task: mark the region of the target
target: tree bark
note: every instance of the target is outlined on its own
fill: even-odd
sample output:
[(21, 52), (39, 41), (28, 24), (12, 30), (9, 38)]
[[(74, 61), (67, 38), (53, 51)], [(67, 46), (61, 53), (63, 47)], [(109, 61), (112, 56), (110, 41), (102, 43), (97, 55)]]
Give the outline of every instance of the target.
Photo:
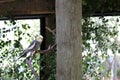
[(81, 22), (82, 12), (81, 8), (82, 2), (81, 0), (56, 0), (56, 30), (57, 36), (56, 34), (57, 50), (57, 66), (56, 70), (57, 70), (56, 76), (56, 80), (82, 80), (82, 47), (81, 30)]

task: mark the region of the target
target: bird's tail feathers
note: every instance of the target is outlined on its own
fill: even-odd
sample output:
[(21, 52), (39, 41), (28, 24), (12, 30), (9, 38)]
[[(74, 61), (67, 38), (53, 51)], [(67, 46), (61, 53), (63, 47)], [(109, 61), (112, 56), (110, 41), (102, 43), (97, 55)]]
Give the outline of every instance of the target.
[(14, 61), (17, 61), (18, 60), (26, 54), (26, 52), (25, 52), (21, 53), (21, 55)]

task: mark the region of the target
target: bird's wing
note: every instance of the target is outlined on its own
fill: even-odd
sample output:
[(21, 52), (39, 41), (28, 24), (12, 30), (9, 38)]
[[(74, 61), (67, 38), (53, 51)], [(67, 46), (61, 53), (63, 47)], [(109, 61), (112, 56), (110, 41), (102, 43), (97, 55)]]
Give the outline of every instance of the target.
[(27, 53), (32, 49), (35, 47), (36, 43), (35, 39), (28, 47), (28, 48), (23, 51), (20, 55), (17, 60), (21, 58), (23, 56), (27, 54), (25, 53)]
[[(34, 49), (37, 44), (37, 41), (35, 39), (28, 47), (27, 49), (23, 51), (23, 52), (19, 57), (17, 60), (19, 59), (27, 53), (28, 53), (27, 57), (29, 55), (32, 53), (33, 52), (35, 52), (31, 50)], [(29, 53), (30, 53), (30, 54), (29, 54)]]
[(16, 61), (25, 55), (26, 53), (24, 50), (23, 53), (21, 53), (19, 57), (14, 61)]
[(35, 47), (37, 42), (36, 41), (35, 39), (28, 47), (26, 50), (30, 50), (34, 48)]

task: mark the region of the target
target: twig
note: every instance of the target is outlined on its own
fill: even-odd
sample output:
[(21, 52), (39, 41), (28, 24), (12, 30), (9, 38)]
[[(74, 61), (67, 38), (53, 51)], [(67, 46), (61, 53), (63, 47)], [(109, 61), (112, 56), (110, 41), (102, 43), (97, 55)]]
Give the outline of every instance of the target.
[(29, 67), (31, 70), (31, 71), (34, 75), (36, 80), (39, 80), (39, 76), (38, 75), (32, 66), (31, 61), (32, 63), (32, 59), (27, 59), (27, 63)]
[[(39, 80), (39, 76), (38, 75), (32, 66), (31, 61), (32, 63), (33, 56), (31, 56), (28, 60), (27, 58), (27, 63), (29, 67), (31, 70), (31, 71), (34, 75), (36, 79), (37, 80)], [(52, 50), (53, 49), (55, 49), (53, 48), (57, 45), (56, 44), (52, 44), (54, 45), (48, 47), (48, 49), (44, 50), (40, 51), (42, 50), (35, 51), (38, 52), (41, 54), (43, 54)]]
[[(28, 60), (27, 58), (27, 63), (29, 67), (31, 70), (31, 71), (34, 75), (36, 80), (39, 80), (39, 76), (38, 75), (32, 66), (31, 61), (32, 63), (33, 56), (31, 56)], [(41, 54), (43, 54), (52, 50), (53, 49), (55, 49), (53, 48), (57, 45), (56, 44), (52, 44), (54, 45), (48, 47), (48, 49), (44, 50), (40, 51), (42, 50), (35, 51), (38, 52)]]
[(48, 49), (42, 50), (38, 50), (35, 52), (41, 53), (39, 54), (43, 54), (52, 50), (53, 50), (56, 45), (57, 44), (53, 44), (53, 45), (48, 47)]
[(49, 27), (45, 27), (46, 29), (54, 35), (57, 35), (55, 33), (55, 29), (51, 30)]

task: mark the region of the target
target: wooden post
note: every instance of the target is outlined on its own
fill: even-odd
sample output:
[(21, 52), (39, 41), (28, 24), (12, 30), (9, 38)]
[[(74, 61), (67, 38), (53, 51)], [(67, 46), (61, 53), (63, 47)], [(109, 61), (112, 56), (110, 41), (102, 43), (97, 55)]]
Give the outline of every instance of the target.
[(81, 11), (82, 0), (56, 0), (56, 30), (57, 36), (56, 34), (57, 50), (57, 66), (56, 70), (57, 68), (56, 80), (82, 80), (82, 49), (81, 32), (81, 25), (82, 9)]
[[(50, 61), (52, 60), (48, 61), (50, 58), (51, 57), (56, 54), (52, 53), (54, 55), (50, 55), (49, 51), (48, 53), (42, 54), (41, 55), (41, 63), (40, 61), (41, 65), (39, 65), (43, 68), (41, 70), (40, 68), (41, 75), (40, 73), (41, 77), (40, 75), (40, 80), (48, 80), (51, 74), (52, 74), (53, 66), (54, 65), (50, 64), (51, 62)], [(43, 25), (41, 22), (41, 27), (43, 27), (43, 29), (45, 29), (45, 27), (47, 27), (51, 29), (55, 29), (55, 14), (50, 14), (52, 15), (48, 15), (45, 17), (45, 22), (43, 21)], [(44, 45), (44, 49), (47, 49), (49, 45), (52, 45), (53, 44), (53, 40), (52, 39), (54, 35), (46, 29), (46, 30), (42, 30), (43, 32), (40, 32), (43, 34), (44, 32), (45, 37), (44, 40), (45, 44), (42, 45)], [(53, 59), (52, 57), (53, 61), (55, 58)], [(44, 20), (43, 18), (42, 21), (43, 20)]]

